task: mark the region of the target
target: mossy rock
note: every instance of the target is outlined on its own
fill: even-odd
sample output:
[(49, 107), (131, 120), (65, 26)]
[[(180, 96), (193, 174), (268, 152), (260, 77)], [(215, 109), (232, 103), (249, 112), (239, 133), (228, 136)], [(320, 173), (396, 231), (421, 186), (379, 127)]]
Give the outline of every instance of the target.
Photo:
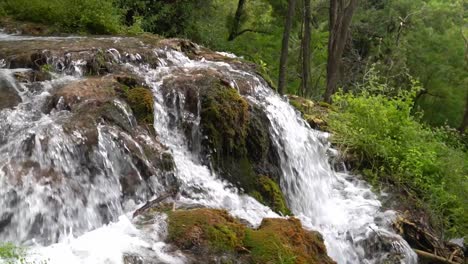
[(220, 82), (214, 84), (203, 92), (201, 99), (201, 120), (200, 124), (204, 138), (202, 143), (208, 150), (216, 170), (229, 181), (247, 190), (251, 190), (254, 186), (256, 176), (251, 162), (248, 157), (246, 142), (250, 117), (249, 106), (246, 100), (234, 89), (224, 85)]
[(209, 137), (209, 143), (212, 148), (218, 152), (218, 155), (234, 155), (241, 156), (246, 153), (245, 144), (245, 139), (247, 132), (249, 117), (248, 104), (244, 98), (242, 98), (236, 90), (229, 87), (224, 86), (220, 83), (214, 87), (208, 89), (202, 98), (201, 103), (202, 107), (201, 114), (201, 123), (204, 134)]
[(154, 99), (151, 90), (141, 87), (134, 87), (136, 88), (129, 89), (126, 93), (126, 99), (132, 110), (134, 115), (139, 123), (145, 123), (143, 124), (153, 125), (154, 121)]
[(227, 257), (227, 263), (270, 263), (313, 264), (317, 263), (324, 264), (334, 263), (328, 256), (320, 234), (304, 230), (299, 220), (294, 218), (284, 219), (279, 218), (271, 219), (264, 219), (259, 229), (252, 229), (245, 226), (238, 220), (230, 216), (226, 211), (220, 210), (203, 208), (190, 210), (166, 211), (168, 215), (168, 242), (172, 243), (185, 252), (195, 257), (194, 263), (212, 263), (212, 259), (218, 259), (222, 256)]
[(260, 202), (270, 207), (274, 211), (283, 215), (291, 215), (291, 212), (288, 207), (283, 194), (279, 185), (274, 181), (270, 178), (264, 175), (258, 177), (256, 186), (255, 191), (251, 192), (252, 197), (256, 198)]
[(182, 210), (169, 212), (169, 225), (168, 230), (169, 234), (168, 239), (182, 249), (191, 249), (195, 248), (206, 249), (210, 252), (216, 253), (226, 251), (234, 251), (241, 246), (245, 231), (245, 227), (228, 214), (226, 211), (210, 209), (196, 209), (194, 210)]
[(252, 263), (271, 263), (309, 264), (326, 264), (335, 262), (329, 258), (322, 238), (319, 233), (304, 230), (299, 220), (295, 218), (283, 219), (276, 219), (268, 218), (263, 220), (258, 230), (246, 229), (244, 241), (244, 246), (251, 251)]

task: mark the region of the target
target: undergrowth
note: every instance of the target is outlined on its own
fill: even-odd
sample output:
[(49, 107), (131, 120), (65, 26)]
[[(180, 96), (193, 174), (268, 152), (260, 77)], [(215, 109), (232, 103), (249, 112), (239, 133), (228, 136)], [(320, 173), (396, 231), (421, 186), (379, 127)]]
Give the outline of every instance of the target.
[(408, 90), (400, 90), (389, 87), (374, 80), (366, 83), (364, 89), (355, 93), (347, 93), (339, 92), (333, 98), (335, 111), (330, 113), (328, 122), (330, 129), (333, 133), (333, 141), (345, 151), (350, 152), (356, 156), (358, 167), (375, 186), (389, 183), (413, 195), (423, 203), (427, 203), (435, 224), (441, 226), (449, 237), (468, 235), (468, 208), (468, 154), (466, 150), (466, 142), (452, 130), (445, 128), (432, 129), (420, 122), (413, 112), (414, 97), (420, 88), (417, 82), (413, 80), (413, 87)]

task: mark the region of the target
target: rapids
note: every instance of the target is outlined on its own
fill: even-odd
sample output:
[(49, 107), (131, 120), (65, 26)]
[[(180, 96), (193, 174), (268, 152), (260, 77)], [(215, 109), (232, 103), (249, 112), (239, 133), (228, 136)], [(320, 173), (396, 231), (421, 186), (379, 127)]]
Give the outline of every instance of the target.
[[(190, 120), (196, 129), (201, 118), (167, 106), (160, 88), (164, 80), (175, 75), (190, 75), (195, 69), (209, 69), (219, 73), (228, 80), (233, 89), (239, 89), (237, 82), (247, 82), (253, 92), (244, 96), (250, 103), (259, 106), (266, 114), (270, 122), (270, 132), (280, 159), (282, 172), (281, 187), (293, 212), (307, 228), (319, 231), (324, 237), (329, 255), (340, 264), (381, 263), (392, 255), (402, 255), (401, 263), (414, 264), (418, 261), (407, 243), (392, 231), (390, 225), (395, 213), (382, 211), (380, 202), (367, 183), (345, 171), (335, 171), (333, 161), (336, 151), (331, 148), (327, 134), (312, 129), (289, 104), (286, 99), (279, 96), (256, 74), (234, 67), (228, 63), (205, 60), (192, 60), (181, 52), (169, 49), (158, 49), (153, 51), (158, 60), (157, 66), (119, 61), (123, 67), (141, 77), (152, 90), (155, 99), (154, 112), (154, 128), (161, 142), (173, 156), (175, 167), (173, 175), (155, 176), (143, 180), (134, 162), (117, 138), (125, 137), (140, 149), (143, 147), (128, 134), (108, 124), (97, 124), (98, 147), (91, 150), (89, 156), (84, 155), (82, 143), (84, 135), (77, 131), (68, 134), (63, 124), (70, 114), (59, 106), (49, 112), (43, 110), (51, 93), (68, 82), (83, 78), (80, 62), (75, 62), (73, 71), (53, 74), (53, 80), (41, 82), (33, 87), (20, 83), (12, 76), (27, 69), (0, 69), (0, 84), (15, 90), (22, 100), (15, 108), (0, 110), (0, 220), (0, 241), (9, 241), (31, 247), (30, 261), (47, 260), (48, 264), (63, 263), (123, 263), (124, 258), (129, 263), (184, 263), (188, 261), (181, 252), (172, 250), (164, 241), (167, 231), (164, 215), (160, 215), (143, 226), (131, 217), (138, 205), (170, 188), (171, 182), (177, 182), (182, 191), (176, 202), (178, 206), (200, 206), (225, 209), (234, 216), (244, 220), (254, 226), (258, 226), (264, 217), (282, 217), (222, 179), (201, 161), (198, 148), (188, 148), (184, 134), (175, 124), (181, 120)], [(141, 182), (135, 196), (124, 197), (119, 182), (119, 175), (130, 171), (139, 175)], [(114, 101), (131, 126), (135, 119), (125, 102)], [(3, 41), (27, 41), (35, 38), (0, 35), (0, 46)], [(185, 103), (183, 95), (179, 93), (173, 105)], [(118, 61), (121, 56), (117, 50), (108, 50)]]

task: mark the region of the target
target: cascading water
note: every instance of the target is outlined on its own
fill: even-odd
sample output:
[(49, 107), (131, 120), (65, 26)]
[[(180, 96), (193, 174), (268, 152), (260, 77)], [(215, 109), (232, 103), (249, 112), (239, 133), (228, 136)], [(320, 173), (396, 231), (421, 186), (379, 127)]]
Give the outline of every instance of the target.
[[(43, 111), (51, 91), (77, 78), (59, 74), (53, 81), (40, 82), (40, 87), (27, 87), (19, 83), (12, 77), (16, 70), (0, 69), (0, 81), (5, 82), (19, 94), (22, 102), (16, 108), (0, 110), (0, 206), (5, 209), (0, 214), (0, 239), (34, 246), (37, 259), (49, 259), (48, 263), (121, 263), (125, 256), (135, 256), (161, 263), (184, 263), (187, 259), (179, 252), (172, 252), (163, 242), (166, 228), (163, 214), (153, 220), (150, 231), (138, 228), (130, 216), (136, 205), (162, 193), (170, 184), (173, 176), (182, 190), (177, 203), (225, 209), (256, 227), (264, 217), (279, 217), (275, 213), (221, 179), (200, 161), (197, 147), (188, 148), (184, 133), (173, 124), (179, 120), (189, 120), (197, 128), (201, 118), (166, 105), (161, 86), (163, 81), (176, 75), (190, 76), (195, 69), (212, 69), (228, 79), (234, 90), (239, 82), (247, 82), (253, 92), (246, 96), (250, 103), (260, 106), (265, 112), (271, 124), (270, 132), (281, 161), (283, 191), (293, 212), (307, 228), (318, 230), (323, 234), (330, 256), (340, 264), (357, 263), (382, 263), (391, 251), (402, 255), (401, 263), (416, 264), (416, 257), (405, 241), (389, 230), (392, 212), (381, 212), (379, 202), (366, 183), (347, 173), (334, 171), (329, 162), (330, 148), (325, 134), (311, 129), (285, 99), (278, 96), (256, 75), (233, 67), (229, 63), (189, 59), (183, 53), (171, 50), (155, 50), (159, 62), (156, 68), (135, 64), (126, 64), (125, 68), (142, 77), (153, 90), (155, 101), (154, 126), (160, 141), (168, 148), (174, 159), (175, 167), (174, 175), (160, 178), (154, 175), (144, 180), (127, 149), (129, 144), (136, 146), (140, 156), (145, 157), (143, 147), (126, 132), (117, 127), (102, 123), (95, 124), (98, 144), (83, 156), (84, 135), (78, 131), (67, 133), (65, 124), (71, 113), (60, 108), (60, 100), (51, 112)], [(123, 195), (119, 177), (124, 174), (135, 174), (140, 182), (134, 195), (127, 197)], [(115, 100), (114, 103), (131, 128), (136, 121), (125, 103)], [(183, 95), (176, 95), (172, 105), (185, 104)], [(112, 55), (119, 61), (120, 55), (116, 50), (111, 50)], [(79, 62), (72, 73), (80, 75)], [(151, 167), (149, 159), (144, 157), (144, 163)], [(12, 40), (0, 35), (0, 39)]]
[[(308, 228), (320, 231), (324, 236), (330, 256), (340, 263), (379, 263), (388, 258), (388, 251), (399, 252), (402, 256), (402, 263), (416, 263), (417, 259), (415, 254), (404, 240), (390, 230), (390, 224), (392, 220), (392, 212), (380, 212), (380, 203), (370, 189), (369, 185), (353, 176), (346, 173), (340, 173), (333, 170), (329, 162), (329, 154), (330, 150), (326, 134), (310, 128), (295, 110), (291, 107), (287, 101), (276, 94), (263, 82), (253, 74), (234, 69), (228, 64), (220, 62), (192, 61), (181, 53), (171, 51), (168, 55), (168, 61), (174, 71), (205, 68), (215, 69), (230, 78), (231, 84), (236, 89), (236, 83), (241, 79), (249, 78), (249, 83), (255, 91), (248, 99), (264, 108), (272, 125), (271, 131), (282, 162), (283, 177), (282, 186), (292, 210)], [(151, 70), (146, 73), (138, 70), (154, 88), (157, 97), (161, 98), (159, 87), (165, 78), (171, 76), (170, 66), (163, 69)], [(171, 146), (179, 146), (184, 144), (180, 142)], [(159, 111), (164, 115), (167, 111)], [(178, 136), (173, 135), (167, 140)]]

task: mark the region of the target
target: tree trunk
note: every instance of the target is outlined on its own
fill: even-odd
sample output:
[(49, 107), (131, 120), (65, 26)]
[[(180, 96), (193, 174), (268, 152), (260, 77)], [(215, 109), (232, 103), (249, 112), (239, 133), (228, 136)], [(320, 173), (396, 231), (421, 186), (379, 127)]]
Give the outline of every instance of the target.
[(311, 64), (311, 53), (310, 49), (311, 35), (311, 9), (310, 0), (304, 0), (304, 28), (302, 42), (302, 88), (302, 95), (306, 96), (311, 94), (310, 78)]
[(278, 92), (282, 95), (284, 94), (284, 90), (286, 83), (286, 77), (287, 65), (288, 53), (289, 39), (292, 26), (293, 19), (295, 11), (295, 6), (296, 0), (288, 0), (288, 9), (284, 29), (282, 42), (282, 46), (280, 58), (279, 75), (278, 88)]
[(238, 36), (239, 32), (241, 19), (243, 12), (246, 0), (239, 0), (232, 27), (230, 33), (229, 38), (228, 36), (228, 41), (232, 41), (233, 40)]
[(331, 102), (331, 97), (336, 90), (340, 77), (341, 62), (344, 49), (349, 33), (349, 27), (351, 23), (352, 17), (357, 6), (359, 0), (349, 0), (348, 6), (346, 4), (347, 0), (330, 0), (329, 19), (329, 37), (328, 50), (327, 73), (327, 84), (324, 99), (327, 102)]
[(464, 114), (464, 116), (461, 124), (459, 129), (460, 133), (465, 133), (468, 127), (468, 93), (467, 91), (466, 100)]
[[(459, 128), (460, 133), (465, 133), (468, 127), (468, 91), (466, 91), (466, 100), (465, 105), (464, 116), (461, 124)], [(461, 32), (465, 45), (465, 51), (464, 55), (465, 63), (465, 69), (468, 69), (468, 40), (463, 33), (463, 30), (461, 30)]]

